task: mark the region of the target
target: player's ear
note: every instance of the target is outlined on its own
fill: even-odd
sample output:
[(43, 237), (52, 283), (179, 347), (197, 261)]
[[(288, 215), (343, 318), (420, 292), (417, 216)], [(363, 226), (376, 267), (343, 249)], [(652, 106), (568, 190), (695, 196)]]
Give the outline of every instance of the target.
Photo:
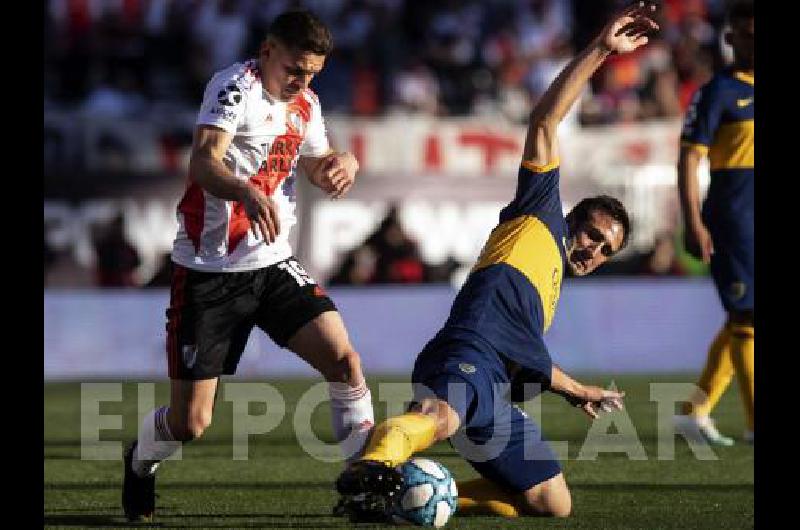
[(269, 58), (270, 54), (275, 46), (275, 42), (273, 38), (267, 37), (262, 42), (259, 49), (260, 55), (265, 58)]

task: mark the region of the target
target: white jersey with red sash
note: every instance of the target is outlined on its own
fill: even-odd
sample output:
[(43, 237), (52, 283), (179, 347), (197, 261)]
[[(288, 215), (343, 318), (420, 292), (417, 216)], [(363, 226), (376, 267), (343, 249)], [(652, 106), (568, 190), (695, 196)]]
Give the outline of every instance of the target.
[(268, 245), (253, 236), (244, 208), (240, 203), (217, 198), (204, 190), (189, 175), (188, 186), (177, 210), (179, 228), (173, 247), (172, 258), (174, 262), (192, 269), (213, 272), (254, 270), (274, 264), (293, 255), (288, 238), (291, 227), (296, 223), (295, 210), (296, 166), (299, 156), (321, 156), (330, 149), (318, 99), (311, 90), (304, 90), (289, 102), (277, 101), (263, 89), (257, 60), (236, 64), (215, 74), (206, 88), (196, 123), (218, 127), (234, 135), (223, 161), (236, 177), (253, 182), (276, 202), (281, 230), (275, 242)]

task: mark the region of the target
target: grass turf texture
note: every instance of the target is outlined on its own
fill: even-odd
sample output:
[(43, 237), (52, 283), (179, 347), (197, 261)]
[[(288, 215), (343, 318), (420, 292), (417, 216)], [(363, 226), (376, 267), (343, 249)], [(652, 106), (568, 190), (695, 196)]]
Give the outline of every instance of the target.
[[(590, 420), (558, 397), (547, 393), (541, 400), (541, 414), (534, 412), (548, 440), (568, 442), (568, 459), (561, 462), (573, 496), (573, 516), (567, 520), (531, 519), (507, 520), (497, 517), (453, 517), (448, 528), (522, 528), (530, 526), (568, 528), (748, 528), (754, 527), (753, 448), (740, 441), (744, 426), (737, 386), (733, 383), (713, 414), (721, 431), (738, 439), (734, 447), (713, 449), (719, 460), (698, 460), (683, 438), (674, 439), (674, 459), (659, 460), (656, 403), (651, 400), (650, 382), (694, 382), (695, 375), (666, 376), (613, 376), (617, 386), (627, 392), (626, 408), (645, 453), (645, 460), (632, 460), (618, 447), (606, 446), (594, 460), (576, 458), (592, 446), (586, 443)], [(318, 462), (302, 451), (293, 432), (292, 420), (297, 400), (315, 381), (282, 381), (267, 381), (281, 392), (286, 402), (286, 414), (278, 427), (266, 434), (249, 436), (249, 460), (232, 460), (232, 405), (220, 391), (213, 423), (202, 439), (184, 447), (181, 461), (167, 461), (158, 472), (156, 522), (148, 526), (166, 528), (350, 528), (349, 521), (329, 515), (337, 497), (332, 484), (342, 464)], [(120, 506), (121, 461), (81, 460), (81, 385), (77, 383), (47, 383), (44, 396), (44, 521), (46, 527), (128, 527)], [(101, 441), (130, 441), (138, 429), (137, 409), (138, 391), (136, 383), (124, 383), (121, 401), (103, 401), (99, 414), (121, 416), (122, 428), (102, 430)], [(445, 464), (460, 481), (477, 476), (470, 466), (459, 458), (447, 443), (441, 443), (422, 454)], [(317, 408), (312, 415), (313, 428), (321, 439), (331, 441), (327, 404)], [(378, 402), (378, 383), (399, 380), (371, 380), (378, 418), (384, 418), (387, 405)], [(155, 403), (167, 403), (168, 385), (162, 382), (155, 383)], [(606, 386), (611, 377), (588, 376), (585, 381)], [(249, 414), (264, 414), (266, 405), (250, 404)]]

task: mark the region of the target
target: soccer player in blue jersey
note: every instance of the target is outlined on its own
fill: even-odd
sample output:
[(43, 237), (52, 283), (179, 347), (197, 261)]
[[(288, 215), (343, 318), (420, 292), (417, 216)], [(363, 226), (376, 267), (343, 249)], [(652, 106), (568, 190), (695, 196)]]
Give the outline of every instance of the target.
[[(711, 345), (705, 366), (698, 383), (699, 390), (684, 407), (683, 414), (675, 418), (676, 426), (687, 435), (702, 436), (715, 445), (732, 445), (734, 441), (718, 432), (710, 418), (710, 413), (736, 373), (746, 414), (747, 429), (744, 438), (751, 444), (754, 440), (754, 15), (752, 2), (739, 2), (729, 10), (730, 31), (724, 36), (734, 51), (734, 65), (718, 74), (696, 93), (687, 114), (681, 138), (682, 144), (678, 169), (678, 182), (686, 230), (687, 250), (710, 265), (712, 276), (728, 318)], [(701, 211), (697, 167), (706, 155), (710, 160), (711, 183)]]
[(408, 412), (388, 419), (375, 428), (360, 460), (348, 466), (335, 482), (341, 497), (338, 508), (356, 521), (384, 521), (402, 478), (394, 467), (440, 440), (450, 439), (456, 449), (483, 477), (459, 484), (459, 511), (510, 516), (527, 515), (568, 516), (571, 510), (571, 497), (555, 454), (542, 438), (538, 425), (511, 403), (533, 397), (536, 387), (558, 393), (593, 418), (602, 410), (621, 409), (624, 393), (579, 383), (553, 363), (542, 337), (555, 313), (565, 266), (578, 276), (587, 275), (626, 246), (630, 230), (628, 215), (620, 202), (607, 196), (584, 199), (564, 218), (559, 189), (559, 153), (556, 129), (591, 77), (611, 53), (629, 53), (648, 42), (646, 34), (659, 28), (650, 17), (656, 6), (641, 2), (618, 13), (589, 46), (568, 64), (538, 102), (531, 115), (514, 199), (500, 212), (499, 224), (491, 234), (477, 262), (455, 300), (448, 321), (418, 356), (412, 375), (415, 391), (414, 401)]

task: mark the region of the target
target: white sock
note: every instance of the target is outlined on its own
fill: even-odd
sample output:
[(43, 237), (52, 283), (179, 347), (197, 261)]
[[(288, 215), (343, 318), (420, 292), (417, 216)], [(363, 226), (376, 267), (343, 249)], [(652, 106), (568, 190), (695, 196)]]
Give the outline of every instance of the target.
[(132, 470), (140, 477), (152, 475), (162, 461), (176, 452), (181, 446), (181, 442), (175, 440), (169, 428), (167, 420), (167, 412), (170, 407), (164, 406), (150, 412), (143, 420), (139, 433), (137, 445), (132, 458)]
[(332, 426), (336, 440), (340, 442), (342, 452), (348, 463), (359, 457), (366, 443), (369, 434), (374, 424), (374, 416), (371, 398), (371, 393), (365, 382), (356, 387), (352, 387), (345, 383), (331, 382), (329, 386), (329, 394), (331, 398)]

